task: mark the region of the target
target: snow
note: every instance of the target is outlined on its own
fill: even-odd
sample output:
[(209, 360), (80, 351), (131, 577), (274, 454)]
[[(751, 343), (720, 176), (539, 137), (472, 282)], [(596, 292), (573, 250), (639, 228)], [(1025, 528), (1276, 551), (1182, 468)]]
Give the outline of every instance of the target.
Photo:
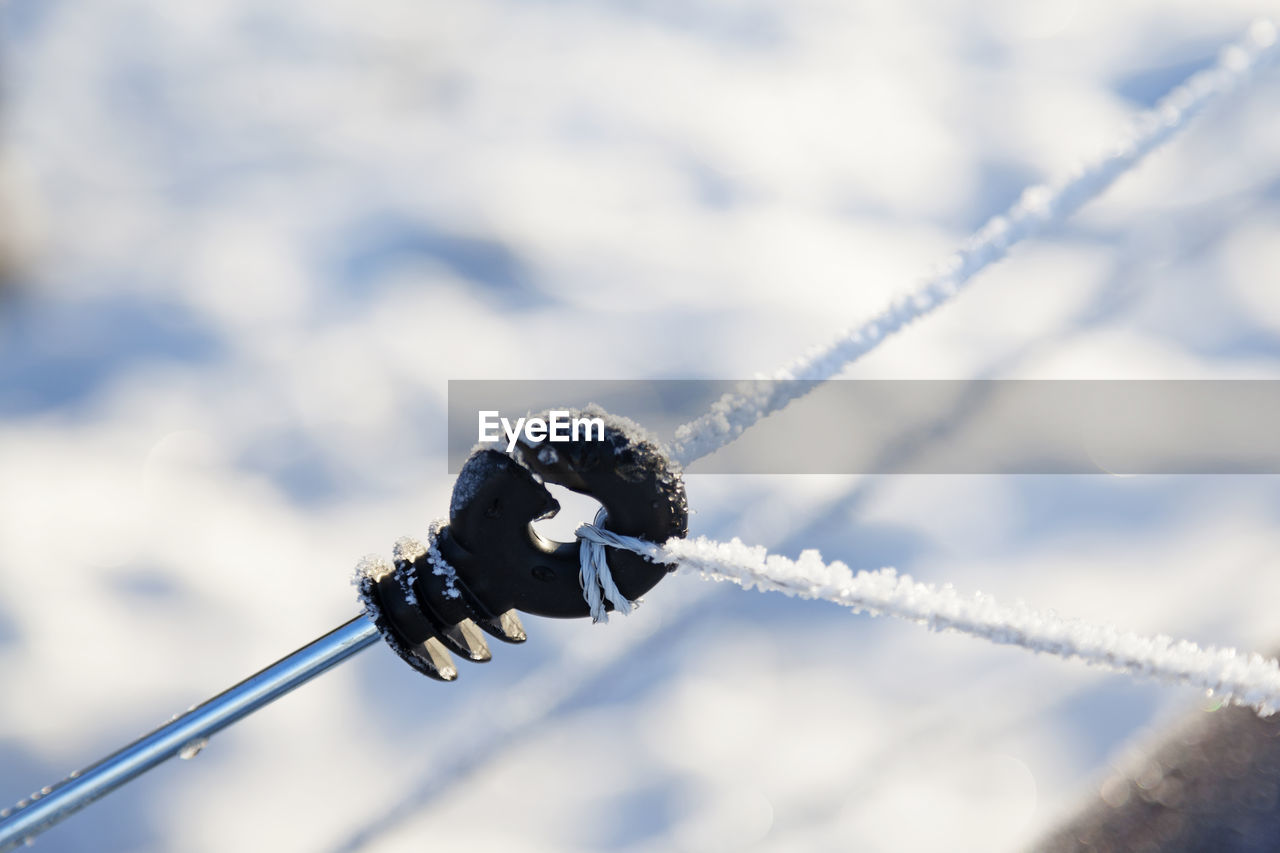
[(396, 540), (393, 546), (393, 561), (399, 570), (398, 579), (404, 592), (405, 600), (411, 605), (417, 605), (417, 599), (414, 584), (417, 578), (415, 561), (427, 554), (427, 547), (413, 537), (405, 536)]
[(447, 525), (447, 521), (439, 519), (430, 523), (428, 530), (428, 544), (426, 550), (427, 559), (432, 568), (433, 574), (446, 578), (445, 590), (444, 595), (451, 598), (459, 598), (461, 594), (457, 586), (457, 570), (445, 560), (440, 552), (437, 544), (440, 533)]
[(393, 561), (411, 563), (427, 553), (427, 547), (414, 538), (407, 535), (396, 540), (393, 547)]
[[(212, 4), (0, 2), (0, 205), (23, 232), (0, 243), (0, 630), (0, 802), (13, 802), (349, 619), (355, 606), (341, 577), (357, 556), (426, 530), (450, 505), (444, 421), (450, 378), (739, 378), (772, 368), (884, 306), (1020, 193), (1113, 141), (1134, 114), (1201, 67), (1256, 14), (1280, 15), (1276, 1), (1119, 0), (1105, 3), (588, 3), (228, 2)], [(1185, 691), (780, 595), (763, 596), (677, 573), (646, 594), (646, 607), (609, 625), (529, 619), (527, 640), (441, 686), (375, 647), (219, 735), (214, 750), (146, 775), (39, 839), (39, 851), (112, 851), (331, 850), (364, 826), (362, 849), (385, 853), (433, 844), (475, 850), (713, 850), (721, 838), (751, 850), (1024, 851), (1106, 779), (1131, 740), (1210, 708)], [(1275, 378), (1280, 304), (1275, 276), (1280, 78), (1271, 71), (1212, 108), (1061, 228), (1046, 229), (907, 334), (893, 335), (847, 370), (862, 378)], [(1275, 650), (1280, 489), (1272, 478), (760, 478), (687, 476), (695, 534), (759, 543), (782, 555), (816, 547), (855, 566), (894, 566), (925, 583), (989, 592), (1149, 635), (1165, 632), (1221, 647)], [(540, 705), (534, 691), (573, 697)]]
[(1004, 258), (1016, 244), (1064, 221), (1186, 126), (1205, 107), (1243, 85), (1280, 53), (1274, 24), (1266, 20), (1255, 22), (1239, 42), (1223, 49), (1215, 66), (1193, 75), (1133, 121), (1133, 128), (1100, 158), (1079, 166), (1057, 182), (1029, 187), (1006, 213), (992, 217), (915, 290), (899, 297), (874, 317), (848, 330), (827, 345), (813, 349), (772, 374), (768, 382), (744, 383), (739, 391), (720, 398), (706, 414), (678, 428), (671, 448), (674, 457), (685, 466), (729, 443), (761, 419), (782, 408), (823, 381), (836, 377), (849, 365), (910, 324), (948, 303), (983, 270)]
[(466, 507), (475, 496), (477, 490), (491, 474), (494, 469), (511, 463), (501, 456), (495, 456), (491, 453), (479, 453), (468, 458), (459, 473), (454, 485), (450, 499), (450, 516), (456, 515)]
[(372, 619), (379, 608), (371, 597), (371, 589), (370, 582), (375, 582), (390, 572), (392, 568), (382, 556), (375, 554), (367, 554), (358, 561), (354, 570), (351, 582), (357, 589), (357, 593), (361, 606), (362, 612)]

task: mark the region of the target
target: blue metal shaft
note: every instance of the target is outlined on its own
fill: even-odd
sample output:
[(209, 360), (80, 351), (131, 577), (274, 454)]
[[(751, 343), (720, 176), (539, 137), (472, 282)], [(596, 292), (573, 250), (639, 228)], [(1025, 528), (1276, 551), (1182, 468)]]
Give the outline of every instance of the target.
[(0, 813), (0, 853), (16, 848), (67, 817), (161, 763), (187, 750), (197, 751), (210, 736), (380, 640), (372, 620), (359, 616), (98, 762), (33, 795), (16, 806)]

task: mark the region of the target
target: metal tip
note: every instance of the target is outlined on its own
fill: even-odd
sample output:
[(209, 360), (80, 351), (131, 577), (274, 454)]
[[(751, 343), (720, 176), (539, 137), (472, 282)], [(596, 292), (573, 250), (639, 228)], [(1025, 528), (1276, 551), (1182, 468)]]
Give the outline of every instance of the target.
[(512, 609), (505, 612), (498, 617), (495, 626), (501, 638), (508, 642), (519, 643), (527, 640), (527, 636), (516, 611)]
[(423, 662), (428, 664), (433, 671), (432, 675), (444, 681), (452, 681), (456, 679), (458, 674), (456, 665), (442, 643), (436, 638), (432, 637), (420, 645), (426, 653), (426, 657)]

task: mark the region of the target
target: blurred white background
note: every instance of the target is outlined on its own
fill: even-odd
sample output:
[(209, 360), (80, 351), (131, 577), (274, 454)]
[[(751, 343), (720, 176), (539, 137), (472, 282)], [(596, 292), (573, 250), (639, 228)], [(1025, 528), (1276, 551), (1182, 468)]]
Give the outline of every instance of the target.
[[(16, 801), (355, 614), (350, 567), (446, 512), (444, 395), (448, 378), (736, 378), (771, 369), (880, 307), (1030, 185), (1094, 154), (1124, 130), (1126, 118), (1200, 66), (1277, 2), (663, 2), (185, 2), (0, 0), (0, 801)], [(664, 617), (701, 582), (681, 576), (655, 589), (638, 615), (603, 626), (528, 619), (530, 639), (446, 686), (425, 680), (380, 646), (222, 734), (196, 759), (161, 768), (41, 838), (46, 851), (334, 851), (362, 830), (367, 850), (1021, 850), (1074, 810), (1143, 734), (1207, 705), (1199, 696), (805, 602), (721, 589), (691, 611)], [(795, 552), (812, 546), (859, 569), (891, 565), (916, 576), (1130, 628), (1261, 650), (1280, 643), (1280, 488), (1272, 478), (904, 477), (890, 479), (702, 477), (688, 476), (693, 532)], [(1222, 103), (1066, 227), (1022, 247), (950, 307), (891, 341), (847, 374), (864, 377), (1277, 378), (1280, 342), (1280, 71)], [(589, 662), (650, 631), (655, 637), (545, 722), (393, 823), (377, 818), (484, 732), (523, 679), (568, 686)]]

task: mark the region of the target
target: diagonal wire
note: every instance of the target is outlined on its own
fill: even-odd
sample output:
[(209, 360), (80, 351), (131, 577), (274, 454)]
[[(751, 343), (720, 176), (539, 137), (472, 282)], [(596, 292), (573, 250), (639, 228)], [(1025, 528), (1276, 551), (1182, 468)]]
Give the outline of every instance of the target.
[(1222, 49), (1216, 65), (1195, 74), (1164, 96), (1152, 109), (1138, 114), (1130, 130), (1104, 155), (1081, 166), (1057, 181), (1028, 188), (1008, 211), (991, 219), (938, 267), (916, 290), (904, 295), (864, 323), (848, 329), (827, 345), (813, 349), (763, 380), (744, 384), (739, 390), (725, 395), (705, 414), (677, 429), (671, 455), (685, 466), (731, 442), (752, 425), (831, 379), (893, 334), (952, 300), (980, 271), (1002, 259), (1017, 243), (1065, 220), (1140, 163), (1143, 158), (1186, 127), (1191, 119), (1213, 102), (1244, 85), (1279, 54), (1274, 23), (1260, 20), (1237, 42)]
[(660, 564), (677, 564), (716, 580), (728, 580), (741, 586), (806, 598), (827, 600), (872, 615), (888, 615), (927, 626), (930, 630), (962, 633), (1003, 645), (1011, 645), (1141, 677), (1148, 677), (1200, 687), (1228, 703), (1251, 708), (1266, 717), (1280, 710), (1280, 662), (1255, 654), (1243, 654), (1232, 648), (1200, 647), (1189, 641), (1122, 631), (1114, 627), (1061, 618), (1050, 611), (1037, 611), (1022, 603), (1003, 605), (984, 593), (961, 594), (952, 587), (919, 582), (890, 568), (854, 573), (842, 561), (825, 562), (817, 550), (805, 550), (794, 560), (733, 539), (728, 543), (706, 538), (672, 539), (662, 545), (584, 524), (577, 533), (608, 546), (630, 550)]

